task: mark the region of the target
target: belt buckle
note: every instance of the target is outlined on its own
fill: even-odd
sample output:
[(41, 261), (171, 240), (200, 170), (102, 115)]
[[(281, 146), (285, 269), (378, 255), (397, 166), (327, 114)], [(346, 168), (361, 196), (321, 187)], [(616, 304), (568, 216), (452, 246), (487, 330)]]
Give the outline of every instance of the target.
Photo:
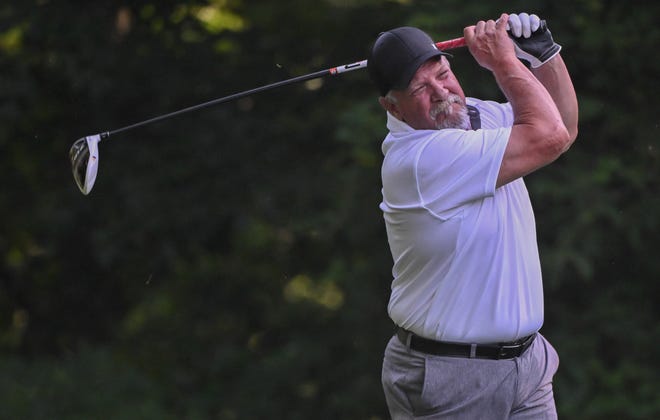
[(519, 349), (522, 346), (518, 344), (519, 345), (500, 345), (498, 348), (497, 356), (497, 360), (506, 359), (517, 357), (515, 354), (515, 350)]

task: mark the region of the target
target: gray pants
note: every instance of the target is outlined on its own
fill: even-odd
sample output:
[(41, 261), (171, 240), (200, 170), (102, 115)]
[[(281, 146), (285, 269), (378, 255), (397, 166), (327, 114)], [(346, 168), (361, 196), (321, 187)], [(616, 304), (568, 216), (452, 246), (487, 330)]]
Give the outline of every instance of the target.
[(552, 387), (552, 379), (559, 365), (559, 359), (555, 350), (545, 338), (538, 333), (536, 339), (523, 355), (518, 358), (505, 360), (490, 360), (435, 356), (409, 350), (395, 335), (389, 342), (386, 348), (383, 365), (382, 380), (387, 404), (393, 420), (406, 419), (486, 419), (490, 420), (511, 419), (522, 420), (557, 419)]

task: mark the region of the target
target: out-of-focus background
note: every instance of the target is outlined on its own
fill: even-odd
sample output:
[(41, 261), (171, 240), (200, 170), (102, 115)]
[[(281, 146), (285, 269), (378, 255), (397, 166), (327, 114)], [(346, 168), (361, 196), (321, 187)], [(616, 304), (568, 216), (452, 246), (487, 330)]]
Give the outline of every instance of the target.
[[(580, 103), (580, 136), (572, 149), (555, 163), (526, 178), (536, 212), (546, 294), (546, 322), (543, 331), (559, 351), (562, 362), (554, 385), (561, 419), (651, 419), (660, 417), (658, 292), (660, 221), (659, 81), (660, 2), (597, 0), (546, 1), (280, 0), (118, 1), (4, 0), (0, 14), (0, 417), (10, 419), (387, 419), (380, 383), (382, 351), (393, 330), (386, 312), (391, 276), (391, 261), (380, 210), (380, 142), (386, 133), (385, 118), (365, 71), (298, 84), (114, 136), (100, 145), (100, 167), (96, 186), (88, 197), (79, 194), (72, 177), (67, 150), (76, 139), (239, 91), (362, 59), (379, 32), (401, 25), (420, 26), (439, 41), (460, 36), (464, 27), (506, 12), (528, 11), (546, 18), (573, 77)], [(504, 101), (490, 73), (479, 68), (466, 50), (457, 50), (451, 64), (468, 95)]]

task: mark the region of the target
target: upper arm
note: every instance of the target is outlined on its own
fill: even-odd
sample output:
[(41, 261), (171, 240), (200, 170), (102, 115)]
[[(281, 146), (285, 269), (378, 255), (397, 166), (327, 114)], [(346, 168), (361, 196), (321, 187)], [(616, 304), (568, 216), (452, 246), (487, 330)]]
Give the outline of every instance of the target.
[(558, 120), (555, 124), (548, 124), (541, 122), (536, 122), (531, 124), (523, 123), (514, 123), (501, 163), (496, 186), (499, 187), (528, 174), (556, 160), (567, 148), (569, 144), (566, 140), (570, 138), (567, 128)]

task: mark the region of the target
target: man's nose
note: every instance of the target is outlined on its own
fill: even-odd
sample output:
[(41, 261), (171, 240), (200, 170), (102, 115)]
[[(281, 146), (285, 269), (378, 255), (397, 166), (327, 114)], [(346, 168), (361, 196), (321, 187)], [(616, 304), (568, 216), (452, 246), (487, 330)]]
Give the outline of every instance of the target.
[(432, 85), (432, 99), (435, 101), (443, 101), (449, 98), (449, 92), (446, 88), (443, 83), (439, 81), (435, 81)]

